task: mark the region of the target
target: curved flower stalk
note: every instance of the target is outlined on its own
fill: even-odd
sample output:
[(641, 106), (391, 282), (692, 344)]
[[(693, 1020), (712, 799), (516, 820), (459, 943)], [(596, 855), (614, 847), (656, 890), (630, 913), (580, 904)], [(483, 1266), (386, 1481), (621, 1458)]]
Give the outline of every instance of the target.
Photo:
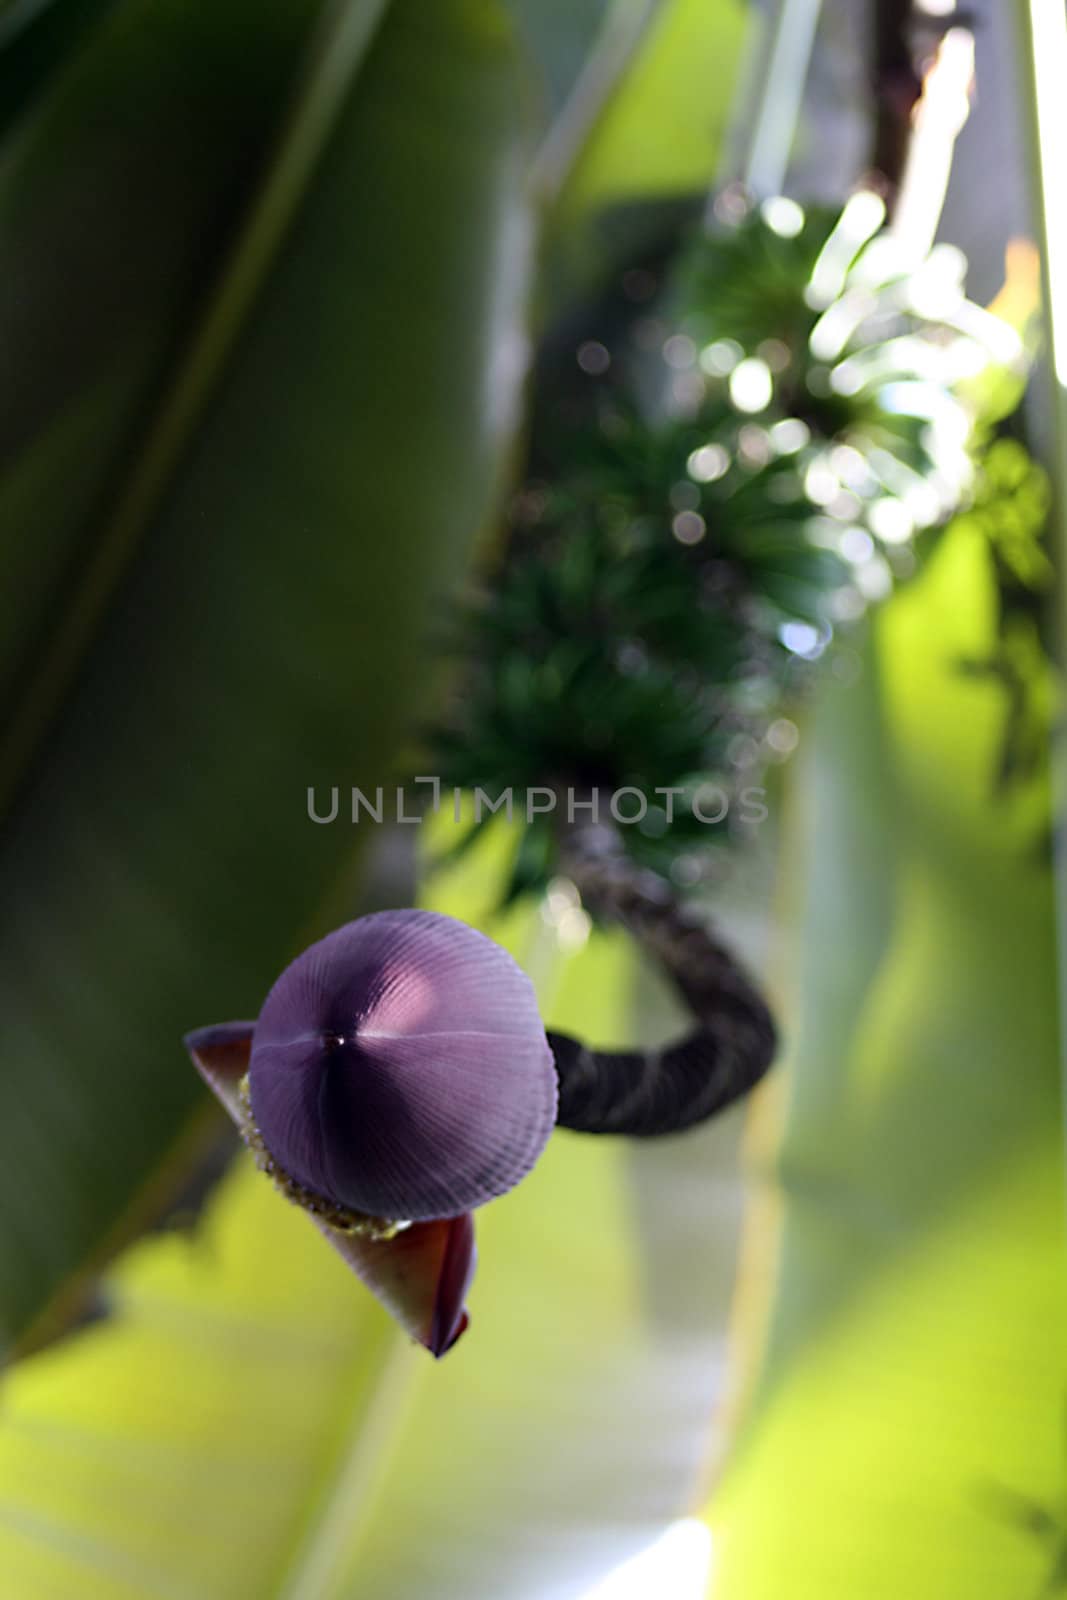
[(618, 922), (665, 969), (697, 1023), (683, 1038), (661, 1049), (625, 1052), (598, 1052), (566, 1035), (548, 1033), (560, 1078), (558, 1124), (580, 1131), (646, 1137), (675, 1133), (701, 1123), (739, 1099), (758, 1083), (774, 1060), (778, 1035), (769, 1006), (729, 950), (715, 938), (695, 909), (681, 901), (668, 881), (652, 871), (634, 867), (612, 829), (593, 826), (566, 829), (561, 844), (561, 860), (588, 909), (599, 919)]
[(195, 1065), (237, 1125), (260, 1165), (288, 1199), (300, 1205), (408, 1333), (440, 1357), (454, 1344), (468, 1323), (464, 1303), (476, 1262), (471, 1211), (514, 1186), (534, 1165), (556, 1121), (557, 1089), (553, 1061), (529, 980), (501, 947), (461, 922), (431, 912), (410, 910), (376, 913), (347, 925), (306, 950), (278, 977), (257, 1020), (197, 1030), (185, 1039)]
[(573, 842), (574, 876), (600, 914), (622, 921), (667, 968), (698, 1021), (694, 1032), (663, 1051), (600, 1053), (565, 1035), (545, 1032), (530, 982), (504, 949), (460, 921), (428, 911), (404, 910), (373, 914), (346, 925), (303, 952), (278, 978), (255, 1021), (238, 1021), (191, 1032), (185, 1041), (197, 1069), (235, 1122), (260, 1167), (290, 1201), (300, 1206), (409, 1335), (440, 1358), (469, 1325), (465, 1301), (476, 1263), (472, 1211), (515, 1186), (533, 1168), (556, 1124), (582, 1132), (645, 1136), (678, 1132), (710, 1116), (751, 1088), (771, 1063), (776, 1037), (767, 1007), (731, 958), (653, 874), (640, 874), (578, 831)]

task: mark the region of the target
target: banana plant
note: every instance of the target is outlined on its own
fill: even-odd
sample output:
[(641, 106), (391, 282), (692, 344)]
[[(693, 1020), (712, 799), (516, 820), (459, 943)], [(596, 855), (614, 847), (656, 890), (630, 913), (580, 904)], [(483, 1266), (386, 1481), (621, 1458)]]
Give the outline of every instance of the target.
[[(432, 602), (461, 564), (490, 502), (521, 363), (526, 168), (520, 115), (532, 97), (495, 4), (289, 5), (269, 16), (57, 1), (35, 13), (13, 8), (2, 40), (24, 89), (10, 128), (12, 184), (27, 204), (52, 173), (37, 235), (15, 214), (36, 330), (81, 363), (41, 365), (43, 422), (5, 480), (13, 531), (34, 516), (38, 541), (4, 538), (4, 571), (23, 597), (8, 658), (48, 716), (25, 717), (11, 789), (6, 947), (18, 953), (8, 1051), (20, 1074), (4, 1101), (10, 1134), (0, 1206), (0, 1283), (11, 1337), (80, 1272), (93, 1280), (78, 1328), (6, 1372), (0, 1440), (0, 1572), (25, 1600), (78, 1591), (92, 1597), (374, 1594), (571, 1593), (647, 1543), (684, 1500), (705, 1448), (735, 1263), (737, 1117), (689, 1137), (685, 1156), (557, 1134), (530, 1181), (486, 1210), (470, 1308), (477, 1332), (437, 1367), (412, 1348), (292, 1207), (242, 1158), (207, 1202), (197, 1227), (147, 1235), (100, 1278), (100, 1259), (158, 1210), (159, 1156), (197, 1134), (207, 1101), (180, 1047), (181, 1032), (213, 1016), (252, 1014), (282, 963), (357, 905), (347, 869), (363, 838), (307, 820), (308, 788), (379, 781), (428, 688), (420, 676)], [(602, 197), (626, 193), (637, 131), (659, 99), (666, 118), (654, 181), (701, 183), (714, 151), (699, 62), (729, 81), (740, 35), (739, 5), (661, 4), (582, 129), (596, 146), (595, 174), (567, 202), (584, 224)], [(552, 1022), (608, 1043), (631, 1031), (634, 965), (614, 935), (565, 960), (537, 913), (489, 926), (531, 972)], [(478, 854), (434, 883), (429, 906), (479, 924), (496, 898), (503, 862)], [(74, 240), (96, 270), (62, 286), (38, 269), (68, 199), (73, 145), (86, 172)], [(163, 233), (119, 282), (107, 273), (134, 214)], [(650, 1039), (679, 1020), (638, 984)], [(542, 11), (516, 5), (528, 42), (542, 55)], [(576, 56), (544, 64), (564, 101)], [(81, 530), (99, 519), (109, 532), (88, 556)], [(678, 64), (689, 69), (683, 106), (674, 94)], [(65, 1323), (37, 1317), (33, 1342)]]
[[(565, 1600), (693, 1505), (693, 1481), (722, 1445), (722, 1354), (731, 1330), (749, 1352), (750, 1387), (727, 1475), (705, 1511), (716, 1535), (715, 1600), (867, 1593), (947, 1600), (1054, 1593), (1064, 1574), (1060, 1107), (1047, 770), (1031, 761), (1004, 783), (1005, 686), (984, 662), (1003, 644), (988, 539), (964, 519), (878, 623), (857, 683), (837, 682), (819, 711), (786, 862), (805, 866), (787, 1069), (756, 1123), (776, 1181), (752, 1215), (736, 1304), (736, 1119), (661, 1151), (555, 1136), (531, 1176), (486, 1209), (470, 1309), (477, 1330), (436, 1367), (411, 1348), (292, 1207), (241, 1158), (194, 1229), (141, 1239), (102, 1280), (96, 1320), (6, 1375), (0, 1424), (0, 1570), (19, 1600), (86, 1594), (90, 1600), (499, 1596)], [(360, 838), (310, 821), (306, 790), (382, 778), (420, 696), (421, 645), (433, 605), (490, 507), (520, 371), (527, 208), (514, 48), (497, 7), (465, 0), (289, 5), (269, 16), (55, 0), (0, 16), (0, 42), (23, 87), (6, 124), (0, 219), (32, 348), (56, 353), (10, 423), (3, 575), (22, 600), (0, 665), (19, 686), (0, 759), (7, 809), (0, 970), (11, 1068), (0, 1125), (0, 1291), (12, 1336), (132, 1221), (128, 1204), (203, 1105), (179, 1035), (210, 1016), (252, 1015), (281, 964), (353, 904), (343, 870)], [(489, 926), (530, 973), (552, 1024), (603, 1040), (671, 1019), (611, 934), (564, 963), (557, 928), (537, 909)], [(633, 144), (700, 8), (680, 0), (657, 17), (565, 179), (552, 224), (578, 241), (555, 286), (593, 274), (587, 204), (632, 184)], [(482, 924), (502, 867), (481, 847), (424, 895), (432, 910)], [(642, 157), (649, 191), (707, 174), (703, 143), (673, 164), (666, 117)], [(1025, 657), (1032, 726), (1046, 727), (1053, 687), (1039, 650)], [(681, 115), (690, 133), (707, 111), (707, 81), (693, 68)], [(125, 274), (111, 275), (130, 216), (144, 213)], [(724, 74), (738, 8), (725, 5), (714, 70)]]
[[(437, 1365), (354, 1282), (343, 1261), (243, 1156), (194, 1230), (144, 1239), (105, 1278), (106, 1318), (16, 1366), (6, 1377), (0, 1441), (0, 1570), (18, 1595), (35, 1600), (76, 1590), (101, 1600), (147, 1595), (219, 1600), (266, 1594), (306, 1600), (374, 1594), (383, 1600), (501, 1594), (531, 1600), (579, 1593), (651, 1539), (685, 1501), (707, 1445), (708, 1421), (721, 1397), (720, 1352), (734, 1274), (737, 1191), (722, 1175), (733, 1161), (739, 1123), (731, 1116), (672, 1150), (557, 1132), (531, 1175), (478, 1214), (479, 1273), (468, 1294), (472, 1328)], [(629, 950), (610, 934), (567, 956), (537, 912), (515, 911), (491, 931), (538, 980), (540, 1006), (558, 1025), (610, 1039), (631, 1005), (636, 980)], [(478, 921), (505, 864), (491, 846), (434, 879), (429, 906)], [(678, 1020), (645, 995), (652, 1029)]]

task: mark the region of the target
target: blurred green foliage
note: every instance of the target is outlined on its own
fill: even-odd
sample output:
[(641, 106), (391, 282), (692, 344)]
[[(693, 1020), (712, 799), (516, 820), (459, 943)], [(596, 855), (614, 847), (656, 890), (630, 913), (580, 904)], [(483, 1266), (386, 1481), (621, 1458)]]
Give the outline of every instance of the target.
[[(757, 1206), (750, 1260), (754, 1283), (747, 1330), (756, 1379), (727, 1480), (710, 1513), (723, 1532), (715, 1600), (850, 1594), (957, 1600), (1042, 1593), (1056, 1550), (1004, 1512), (1009, 1496), (1048, 1507), (1064, 1503), (1064, 1320), (1062, 1123), (1052, 877), (1031, 843), (1049, 808), (1047, 760), (1000, 795), (990, 791), (1003, 733), (1004, 705), (996, 682), (959, 672), (959, 659), (981, 659), (997, 642), (998, 597), (984, 534), (972, 517), (952, 528), (920, 578), (880, 613), (860, 684), (834, 687), (818, 704), (790, 860), (803, 885), (793, 979), (797, 1015), (781, 1106), (782, 1136), (764, 1130), (781, 1196)], [(1044, 657), (1031, 662), (1031, 691), (1050, 707), (1051, 668)]]
[(4, 341), (19, 384), (6, 387), (1, 428), (0, 579), (17, 600), (4, 631), (0, 685), (12, 698), (0, 743), (0, 781), (9, 809), (0, 843), (0, 968), (6, 1073), (0, 1132), (0, 1338), (13, 1339), (63, 1283), (144, 1214), (130, 1205), (205, 1101), (179, 1043), (190, 1025), (257, 1008), (276, 971), (313, 933), (334, 923), (343, 874), (366, 835), (308, 821), (307, 786), (386, 777), (407, 716), (429, 688), (421, 656), (429, 616), (488, 516), (515, 413), (528, 239), (518, 61), (502, 13), (475, 0), (249, 7), (119, 1), (78, 40), (6, 135), (0, 190)]

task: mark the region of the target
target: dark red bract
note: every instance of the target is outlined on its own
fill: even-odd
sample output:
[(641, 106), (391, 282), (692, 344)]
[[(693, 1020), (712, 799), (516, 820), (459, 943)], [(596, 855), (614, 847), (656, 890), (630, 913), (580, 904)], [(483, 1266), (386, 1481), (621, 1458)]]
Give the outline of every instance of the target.
[(556, 1113), (556, 1073), (530, 982), (506, 952), (471, 927), (435, 912), (406, 910), (374, 914), (347, 925), (306, 950), (283, 972), (268, 995), (254, 1030), (249, 1077), (251, 1110), (265, 1149), (290, 1178), (336, 1206), (377, 1218), (421, 1220), (460, 1216), (513, 1187), (534, 1165), (552, 1131)]

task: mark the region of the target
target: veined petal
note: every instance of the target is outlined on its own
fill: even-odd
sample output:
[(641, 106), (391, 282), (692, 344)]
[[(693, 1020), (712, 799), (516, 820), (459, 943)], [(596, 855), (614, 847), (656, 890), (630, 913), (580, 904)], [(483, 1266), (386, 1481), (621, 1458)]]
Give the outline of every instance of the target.
[(199, 1073), (237, 1125), (241, 1125), (239, 1084), (248, 1071), (255, 1023), (248, 1021), (237, 1021), (194, 1030), (186, 1035), (183, 1041)]
[(350, 1234), (340, 1234), (323, 1223), (318, 1224), (360, 1278), (408, 1333), (440, 1359), (466, 1330), (469, 1320), (464, 1303), (476, 1266), (473, 1219), (467, 1214), (455, 1218), (413, 1224), (388, 1240), (373, 1240)]
[[(366, 1286), (407, 1333), (439, 1358), (454, 1345), (469, 1323), (464, 1301), (476, 1267), (473, 1220), (468, 1213), (453, 1218), (412, 1224), (385, 1241), (339, 1231), (317, 1216), (309, 1218)], [(242, 1128), (244, 1119), (239, 1087), (248, 1069), (254, 1024), (236, 1022), (195, 1030), (184, 1041), (199, 1072), (237, 1126)]]

